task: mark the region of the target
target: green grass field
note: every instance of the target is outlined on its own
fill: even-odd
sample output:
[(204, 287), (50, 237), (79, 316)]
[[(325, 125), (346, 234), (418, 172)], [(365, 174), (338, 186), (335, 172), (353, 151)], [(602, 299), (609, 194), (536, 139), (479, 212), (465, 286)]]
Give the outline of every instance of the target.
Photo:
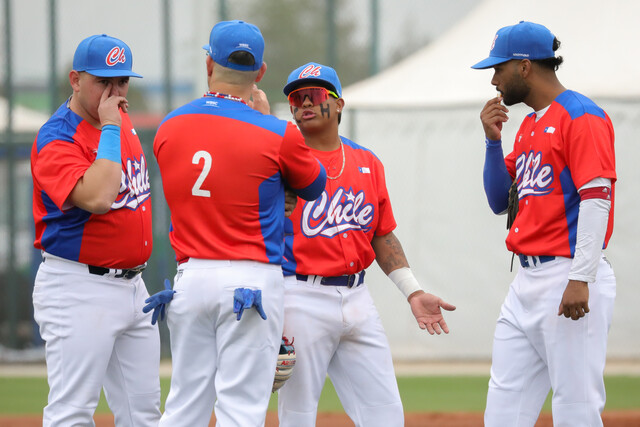
[[(450, 376), (402, 377), (397, 378), (406, 412), (482, 412), (484, 407), (488, 378), (481, 376)], [(0, 414), (40, 414), (47, 401), (48, 386), (45, 378), (0, 377)], [(606, 376), (605, 380), (607, 391), (607, 402), (605, 410), (640, 409), (640, 402), (638, 398), (638, 390), (640, 390), (640, 376)], [(342, 412), (342, 407), (330, 382), (326, 381), (319, 407), (319, 412)], [(164, 402), (169, 390), (169, 378), (161, 378), (162, 402)], [(103, 397), (96, 413), (108, 413), (109, 409)], [(269, 408), (274, 411), (277, 405), (276, 396), (273, 393)], [(550, 401), (548, 397), (543, 411), (550, 411)]]

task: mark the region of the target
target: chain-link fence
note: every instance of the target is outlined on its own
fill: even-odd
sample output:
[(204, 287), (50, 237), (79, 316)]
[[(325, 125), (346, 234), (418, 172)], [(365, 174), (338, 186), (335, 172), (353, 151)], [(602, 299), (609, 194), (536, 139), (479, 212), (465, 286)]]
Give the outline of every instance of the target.
[[(153, 137), (158, 123), (167, 112), (205, 91), (204, 51), (199, 49), (207, 40), (210, 28), (220, 19), (243, 19), (259, 25), (267, 42), (265, 59), (269, 70), (261, 85), (273, 103), (285, 101), (281, 89), (288, 73), (296, 67), (311, 60), (340, 67), (343, 86), (364, 78), (378, 67), (372, 60), (372, 19), (377, 12), (377, 0), (328, 0), (324, 1), (294, 0), (247, 1), (243, 2), (194, 0), (188, 1), (165, 0), (132, 2), (114, 1), (106, 12), (91, 2), (61, 2), (54, 0), (4, 0), (0, 6), (0, 50), (0, 221), (0, 360), (4, 349), (28, 349), (42, 344), (33, 319), (31, 297), (34, 277), (40, 262), (40, 253), (33, 248), (32, 189), (29, 157), (37, 130), (70, 94), (68, 75), (74, 50), (78, 42), (89, 35), (103, 32), (123, 39), (131, 46), (134, 58), (134, 69), (144, 75), (145, 79), (132, 81), (128, 97), (131, 115), (149, 162), (154, 218), (154, 250), (143, 276), (151, 293), (161, 289), (163, 278), (172, 277), (175, 272), (174, 254), (168, 242), (169, 214), (163, 197), (160, 177), (152, 152)], [(168, 340), (163, 339), (163, 353), (168, 354)], [(166, 326), (162, 325), (163, 338), (167, 337)]]

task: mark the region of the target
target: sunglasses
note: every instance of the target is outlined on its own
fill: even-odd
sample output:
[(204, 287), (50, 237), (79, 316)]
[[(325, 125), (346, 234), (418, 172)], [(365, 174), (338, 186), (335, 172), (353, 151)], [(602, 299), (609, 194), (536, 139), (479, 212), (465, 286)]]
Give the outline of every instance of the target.
[(305, 87), (303, 88), (297, 89), (289, 93), (288, 100), (290, 105), (299, 108), (303, 106), (305, 100), (308, 96), (310, 102), (315, 106), (327, 100), (329, 96), (333, 96), (334, 98), (339, 99), (339, 96), (335, 93), (323, 87)]

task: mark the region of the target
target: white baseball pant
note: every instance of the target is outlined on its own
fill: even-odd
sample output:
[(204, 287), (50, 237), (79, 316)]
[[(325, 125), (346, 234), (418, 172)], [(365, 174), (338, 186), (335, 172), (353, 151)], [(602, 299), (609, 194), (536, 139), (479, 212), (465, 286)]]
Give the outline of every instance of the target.
[(93, 416), (103, 387), (108, 404), (114, 415), (115, 425), (119, 427), (157, 426), (160, 416), (160, 388), (159, 377), (160, 341), (157, 325), (151, 325), (150, 315), (142, 312), (148, 292), (140, 275), (128, 279), (90, 274), (86, 265), (45, 254), (45, 260), (40, 266), (36, 276), (33, 294), (34, 316), (46, 345), (46, 358), (49, 387), (48, 405), (44, 408), (43, 423), (44, 427), (94, 426)]
[(355, 287), (320, 285), (321, 276), (309, 276), (309, 281), (296, 281), (294, 275), (285, 279), (285, 319), (284, 334), (289, 340), (293, 339), (296, 352), (296, 363), (291, 377), (279, 391), (278, 404), (280, 427), (311, 427), (316, 425), (317, 406), (328, 373), (346, 412), (357, 427), (399, 427), (404, 425), (404, 416), (388, 341), (375, 305), (365, 284)]
[[(170, 335), (172, 358), (172, 371), (171, 386), (160, 426), (204, 427), (209, 425), (214, 404), (218, 427), (255, 427), (264, 425), (282, 336), (283, 302), (283, 274), (279, 265), (248, 261), (203, 260), (192, 258), (178, 267), (174, 288), (176, 292), (167, 310), (167, 318)], [(245, 309), (239, 322), (233, 310), (235, 288), (248, 288), (262, 291), (262, 302), (267, 319), (263, 321), (255, 308)]]
[(486, 427), (533, 427), (551, 387), (553, 391), (552, 412), (554, 427), (591, 427), (602, 426), (601, 414), (605, 401), (605, 390), (603, 376), (606, 359), (607, 337), (611, 322), (616, 291), (615, 277), (612, 268), (603, 256), (599, 263), (596, 281), (589, 284), (589, 314), (576, 321), (557, 315), (571, 265), (571, 259), (558, 257), (551, 261), (519, 269), (501, 309), (494, 336), (491, 373), (484, 420)]

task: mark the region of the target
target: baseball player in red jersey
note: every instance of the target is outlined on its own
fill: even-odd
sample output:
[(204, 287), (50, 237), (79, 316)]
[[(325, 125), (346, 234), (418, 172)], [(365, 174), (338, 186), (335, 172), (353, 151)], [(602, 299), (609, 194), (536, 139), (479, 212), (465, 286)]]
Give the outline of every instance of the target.
[(36, 277), (33, 294), (34, 316), (46, 345), (46, 358), (50, 391), (43, 417), (43, 426), (93, 425), (93, 415), (103, 387), (117, 426), (156, 426), (160, 417), (159, 353), (159, 331), (141, 311), (148, 294), (140, 274), (152, 250), (151, 202), (147, 163), (139, 140), (127, 114), (127, 94), (130, 77), (142, 77), (132, 71), (132, 56), (130, 48), (120, 40), (102, 34), (84, 39), (77, 48), (69, 78), (73, 94), (40, 129), (33, 146), (31, 157), (33, 184), (33, 212), (35, 224), (35, 247), (42, 250), (43, 260)]
[[(518, 24), (502, 28), (497, 32), (488, 58), (472, 66), (477, 69), (494, 68), (492, 83), (502, 95), (488, 101), (480, 114), (486, 137), (484, 184), (491, 209), (496, 213), (506, 211), (510, 184), (516, 179), (519, 209), (506, 240), (508, 249), (518, 255), (521, 266), (504, 301), (495, 331), (491, 373), (485, 415), (485, 426), (534, 426), (550, 387), (553, 391), (552, 408), (554, 426), (602, 426), (601, 414), (605, 401), (603, 374), (606, 358), (607, 336), (611, 321), (616, 290), (614, 272), (601, 252), (607, 245), (613, 229), (613, 206), (616, 181), (613, 126), (607, 114), (589, 98), (563, 87), (555, 73), (563, 58), (554, 56), (560, 42), (542, 25), (522, 21)], [(516, 136), (512, 151), (503, 159), (500, 131), (509, 111), (501, 102), (510, 105), (522, 102), (535, 110), (524, 119)]]
[(318, 401), (328, 373), (347, 413), (357, 426), (403, 426), (404, 418), (388, 342), (375, 306), (365, 283), (365, 269), (376, 259), (381, 268), (404, 293), (420, 327), (432, 334), (450, 331), (440, 311), (456, 309), (438, 297), (424, 292), (411, 272), (400, 244), (393, 232), (396, 226), (386, 186), (383, 165), (373, 152), (339, 135), (338, 126), (345, 103), (341, 96), (341, 85), (334, 68), (310, 62), (298, 68), (289, 75), (284, 92), (288, 96), (293, 116), (313, 153), (327, 169), (327, 186), (321, 196), (311, 201), (299, 200), (293, 213), (286, 221), (294, 233), (286, 239), (285, 318), (284, 335), (293, 341), (296, 349), (296, 364), (291, 377), (280, 389), (278, 399), (280, 426), (302, 427), (315, 425)]
[(253, 95), (253, 108), (268, 107), (264, 94), (254, 88), (267, 70), (263, 61), (264, 41), (258, 27), (242, 21), (227, 21), (216, 24), (211, 31), (206, 62), (210, 92), (171, 113), (162, 122), (156, 135), (154, 146), (172, 219), (170, 238), (179, 264), (174, 286), (175, 293), (167, 312), (173, 367), (171, 387), (160, 426), (208, 426), (213, 407), (219, 425), (255, 426), (264, 425), (282, 335), (283, 303), (284, 192), (285, 182), (304, 199), (316, 199), (324, 189), (327, 174), (305, 145), (302, 136), (293, 124), (262, 113), (246, 105)]

